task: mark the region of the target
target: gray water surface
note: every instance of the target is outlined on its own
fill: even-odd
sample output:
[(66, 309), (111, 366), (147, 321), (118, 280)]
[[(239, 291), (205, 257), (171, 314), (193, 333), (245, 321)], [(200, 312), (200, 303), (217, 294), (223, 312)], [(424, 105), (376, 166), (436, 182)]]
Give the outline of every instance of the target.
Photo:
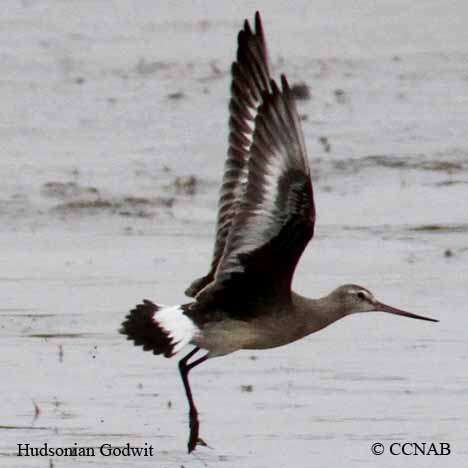
[[(75, 2), (22, 0), (6, 2), (0, 30), (1, 81), (0, 244), (1, 258), (0, 390), (2, 397), (0, 465), (9, 468), (151, 466), (170, 468), (215, 466), (230, 467), (462, 467), (468, 458), (467, 289), (468, 261), (468, 35), (466, 2), (404, 1), (224, 2)], [(175, 361), (157, 357), (131, 346), (116, 332), (127, 311), (144, 298), (167, 304), (186, 302), (183, 291), (192, 279), (206, 272), (211, 254), (218, 189), (226, 146), (229, 67), (235, 53), (236, 35), (245, 17), (252, 17), (255, 9), (261, 9), (275, 75), (286, 71), (291, 82), (308, 83), (312, 99), (299, 102), (314, 182), (318, 215), (316, 235), (303, 256), (294, 281), (295, 290), (313, 297), (325, 294), (341, 283), (353, 282), (367, 286), (384, 302), (441, 320), (436, 324), (377, 314), (355, 315), (290, 346), (259, 352), (241, 352), (208, 362), (193, 372), (191, 382), (201, 416), (201, 434), (210, 446), (187, 456), (187, 408)], [(105, 444), (122, 446), (129, 442), (135, 446), (153, 445), (153, 457), (17, 457), (18, 444), (95, 447)], [(407, 442), (450, 443), (450, 456), (391, 456), (389, 444)], [(378, 457), (371, 453), (372, 443), (383, 442), (387, 452)]]

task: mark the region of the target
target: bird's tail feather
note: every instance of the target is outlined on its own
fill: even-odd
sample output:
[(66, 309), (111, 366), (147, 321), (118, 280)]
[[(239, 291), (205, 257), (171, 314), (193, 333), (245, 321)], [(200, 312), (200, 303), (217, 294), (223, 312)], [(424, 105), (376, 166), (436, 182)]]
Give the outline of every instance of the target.
[(191, 342), (192, 338), (196, 335), (198, 328), (189, 316), (185, 314), (186, 310), (186, 306), (167, 306), (155, 304), (148, 300), (144, 300), (143, 303), (137, 305), (128, 315), (122, 325), (120, 332), (128, 337), (126, 338), (134, 341), (135, 345), (142, 346), (144, 350), (151, 351), (155, 354), (164, 354), (165, 357), (170, 357), (179, 352), (183, 347)]

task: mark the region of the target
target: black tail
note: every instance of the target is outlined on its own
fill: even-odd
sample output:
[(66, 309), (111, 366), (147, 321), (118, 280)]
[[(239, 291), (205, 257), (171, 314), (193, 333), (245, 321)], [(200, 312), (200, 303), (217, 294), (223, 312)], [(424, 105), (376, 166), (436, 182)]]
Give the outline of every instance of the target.
[(172, 357), (174, 345), (171, 338), (167, 332), (161, 328), (155, 318), (156, 312), (162, 308), (148, 300), (144, 300), (142, 304), (137, 305), (127, 316), (120, 329), (120, 333), (126, 335), (128, 340), (133, 340), (135, 345), (142, 346), (145, 351), (153, 351), (154, 354), (164, 354), (165, 357)]

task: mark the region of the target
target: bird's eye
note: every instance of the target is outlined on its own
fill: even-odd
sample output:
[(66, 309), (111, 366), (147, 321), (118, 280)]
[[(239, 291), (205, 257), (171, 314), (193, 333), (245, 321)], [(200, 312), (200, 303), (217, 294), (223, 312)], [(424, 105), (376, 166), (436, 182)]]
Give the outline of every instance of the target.
[(357, 297), (363, 300), (367, 299), (366, 298), (366, 296), (364, 292), (360, 291), (357, 293)]

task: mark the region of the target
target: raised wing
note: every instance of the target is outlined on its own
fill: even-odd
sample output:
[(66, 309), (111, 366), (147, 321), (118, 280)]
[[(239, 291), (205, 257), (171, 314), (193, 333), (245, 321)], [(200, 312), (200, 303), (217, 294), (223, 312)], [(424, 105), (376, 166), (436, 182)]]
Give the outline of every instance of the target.
[(262, 101), (262, 96), (265, 91), (270, 90), (270, 76), (267, 50), (260, 16), (258, 11), (255, 16), (255, 32), (253, 32), (248, 21), (244, 22), (244, 28), (238, 33), (238, 42), (237, 59), (232, 65), (231, 71), (232, 79), (231, 90), (229, 127), (230, 127), (228, 152), (226, 161), (218, 206), (218, 213), (215, 246), (210, 270), (207, 275), (194, 281), (185, 292), (188, 296), (193, 297), (206, 285), (212, 281), (220, 260), (223, 255), (225, 247), (247, 178), (247, 166), (252, 142), (254, 123), (258, 108)]
[(282, 87), (281, 91), (273, 80), (270, 84), (271, 92), (264, 92), (263, 101), (258, 110), (248, 164), (248, 182), (227, 239), (223, 255), (218, 265), (214, 281), (198, 294), (197, 302), (213, 301), (229, 309), (235, 304), (248, 304), (271, 299), (275, 301), (289, 299), (291, 282), (297, 262), (313, 234), (315, 221), (315, 208), (307, 156), (297, 110), (286, 78), (281, 76)]

